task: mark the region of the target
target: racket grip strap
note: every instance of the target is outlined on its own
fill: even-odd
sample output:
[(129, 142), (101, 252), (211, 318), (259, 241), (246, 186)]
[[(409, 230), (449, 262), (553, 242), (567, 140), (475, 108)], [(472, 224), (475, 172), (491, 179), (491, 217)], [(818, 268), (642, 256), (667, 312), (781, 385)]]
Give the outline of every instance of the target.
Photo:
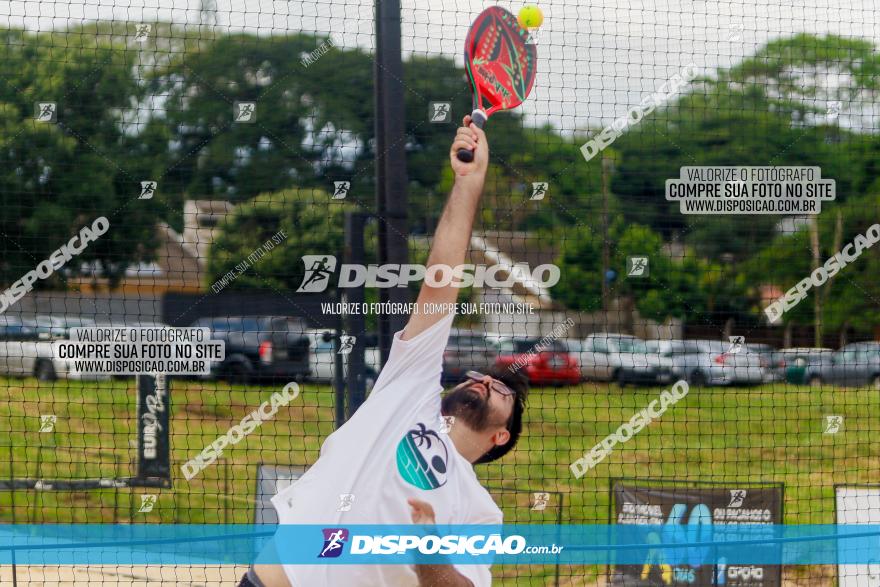
[[(475, 109), (471, 115), (472, 121), (477, 127), (482, 129), (487, 119), (487, 117), (484, 111), (480, 109)], [(474, 154), (473, 150), (467, 149), (459, 149), (457, 153), (457, 157), (460, 161), (468, 163), (474, 160)]]

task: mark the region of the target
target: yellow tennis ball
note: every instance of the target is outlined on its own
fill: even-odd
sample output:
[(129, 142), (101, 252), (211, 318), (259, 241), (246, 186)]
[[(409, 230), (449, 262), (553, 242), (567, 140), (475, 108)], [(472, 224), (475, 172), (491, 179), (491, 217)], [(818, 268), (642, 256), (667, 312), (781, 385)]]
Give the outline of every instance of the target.
[(518, 14), (518, 21), (521, 27), (527, 29), (540, 27), (543, 22), (543, 14), (540, 8), (535, 5), (530, 4), (522, 7)]

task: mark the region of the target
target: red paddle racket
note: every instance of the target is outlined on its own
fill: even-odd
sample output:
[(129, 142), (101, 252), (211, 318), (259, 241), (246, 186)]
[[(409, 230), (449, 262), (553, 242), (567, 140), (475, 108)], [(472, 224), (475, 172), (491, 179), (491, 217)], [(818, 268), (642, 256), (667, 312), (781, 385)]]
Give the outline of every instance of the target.
[[(494, 6), (481, 12), (470, 27), (465, 44), (465, 61), (473, 92), (473, 111), (471, 116), (474, 123), (481, 129), (489, 116), (498, 111), (515, 108), (525, 100), (532, 88), (536, 73), (537, 50), (534, 44), (527, 44), (528, 34), (518, 23), (516, 17), (502, 7)], [(456, 153), (459, 160), (469, 162), (473, 160), (473, 150), (461, 149)]]

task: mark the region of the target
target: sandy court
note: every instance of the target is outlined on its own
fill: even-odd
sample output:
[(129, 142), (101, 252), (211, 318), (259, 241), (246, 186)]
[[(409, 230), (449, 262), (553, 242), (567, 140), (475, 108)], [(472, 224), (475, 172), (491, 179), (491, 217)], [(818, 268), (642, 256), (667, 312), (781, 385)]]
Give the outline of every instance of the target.
[(235, 586), (246, 570), (246, 566), (223, 565), (213, 566), (138, 566), (116, 565), (96, 565), (94, 566), (18, 566), (15, 570), (15, 582), (13, 582), (13, 570), (11, 566), (0, 566), (0, 585), (6, 587), (15, 585), (33, 587), (41, 586), (56, 587), (92, 586), (149, 587), (164, 585), (185, 587)]
[[(94, 565), (90, 566), (20, 566), (16, 568), (17, 582), (13, 583), (12, 566), (0, 566), (0, 587), (18, 586), (75, 587), (90, 585), (117, 587), (141, 587), (166, 586), (183, 587), (236, 586), (248, 567), (229, 565), (203, 566), (159, 566)], [(834, 567), (830, 565), (807, 567), (787, 567), (783, 577), (783, 587), (826, 587), (834, 585)], [(570, 575), (561, 578), (560, 587), (605, 587), (607, 582), (605, 574), (588, 578), (566, 568)], [(547, 586), (555, 584), (552, 579), (548, 579)]]

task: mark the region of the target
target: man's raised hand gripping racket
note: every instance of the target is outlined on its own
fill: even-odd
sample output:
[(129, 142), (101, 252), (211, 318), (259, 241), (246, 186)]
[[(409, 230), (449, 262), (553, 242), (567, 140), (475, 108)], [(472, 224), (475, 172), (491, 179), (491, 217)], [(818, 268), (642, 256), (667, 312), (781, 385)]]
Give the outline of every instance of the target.
[[(473, 111), (471, 116), (473, 123), (482, 128), (489, 116), (498, 111), (511, 109), (519, 105), (525, 100), (532, 88), (536, 73), (537, 50), (534, 44), (527, 44), (528, 34), (519, 24), (515, 16), (501, 7), (493, 6), (483, 11), (471, 25), (465, 43), (465, 62), (473, 92)], [(457, 153), (459, 161), (468, 162), (473, 160), (473, 151), (461, 148)]]

